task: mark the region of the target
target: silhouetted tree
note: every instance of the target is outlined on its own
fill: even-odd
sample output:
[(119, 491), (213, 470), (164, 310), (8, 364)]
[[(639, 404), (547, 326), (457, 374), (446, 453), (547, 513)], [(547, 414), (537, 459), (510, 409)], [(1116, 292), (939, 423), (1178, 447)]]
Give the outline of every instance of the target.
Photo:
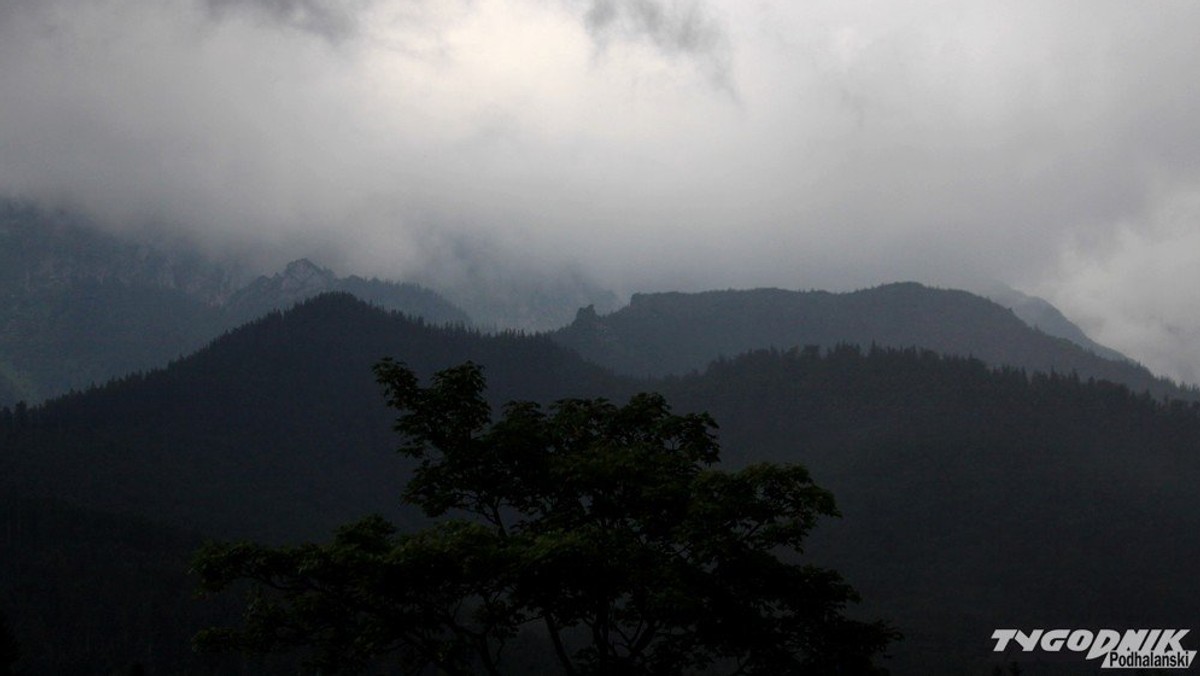
[(401, 534), (379, 516), (342, 528), (331, 544), (272, 549), (249, 543), (210, 545), (194, 561), (204, 589), (217, 593), (244, 579), (253, 582), (243, 628), (207, 630), (196, 638), (201, 648), (273, 651), (307, 646), (322, 671), (357, 671), (380, 655), (392, 655), (413, 674), (432, 665), (449, 674), (504, 673), (513, 656), (504, 649), (519, 633), (540, 626), (564, 674), (799, 673), (875, 673), (872, 661), (897, 634), (885, 624), (853, 621), (842, 614), (857, 595), (834, 571), (789, 562), (819, 517), (837, 514), (831, 494), (814, 485), (803, 467), (759, 464), (732, 473), (713, 468), (719, 457), (714, 421), (707, 415), (674, 415), (661, 395), (640, 394), (621, 407), (604, 400), (562, 400), (545, 410), (532, 402), (511, 402), (494, 424), (481, 369), (472, 363), (439, 372), (425, 389), (405, 366), (385, 360), (375, 370), (392, 406), (402, 411), (395, 427), (407, 437), (401, 452), (420, 461), (404, 496), (432, 517), (462, 514), (416, 534)]

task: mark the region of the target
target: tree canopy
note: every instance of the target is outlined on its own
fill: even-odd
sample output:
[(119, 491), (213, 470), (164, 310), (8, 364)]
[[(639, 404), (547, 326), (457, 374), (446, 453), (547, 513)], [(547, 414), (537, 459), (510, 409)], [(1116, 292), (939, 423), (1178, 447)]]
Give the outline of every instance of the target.
[(354, 672), (385, 656), (411, 673), (505, 674), (522, 662), (555, 663), (564, 675), (681, 674), (876, 673), (873, 660), (897, 634), (886, 623), (851, 620), (843, 612), (858, 597), (835, 571), (798, 563), (804, 539), (821, 517), (837, 515), (834, 500), (800, 465), (756, 464), (737, 471), (721, 470), (715, 422), (706, 414), (676, 415), (660, 394), (638, 394), (622, 407), (603, 399), (563, 399), (546, 408), (529, 401), (509, 402), (494, 422), (481, 367), (471, 363), (437, 373), (426, 388), (405, 365), (386, 359), (375, 368), (405, 440), (399, 451), (419, 462), (403, 496), (437, 521), (425, 530), (405, 534), (378, 516), (340, 528), (331, 544), (270, 548), (251, 543), (210, 544), (197, 554), (195, 565), (203, 589), (215, 593), (248, 580), (250, 596), (241, 628), (213, 628), (196, 637), (201, 648), (270, 651), (306, 648), (321, 671)]

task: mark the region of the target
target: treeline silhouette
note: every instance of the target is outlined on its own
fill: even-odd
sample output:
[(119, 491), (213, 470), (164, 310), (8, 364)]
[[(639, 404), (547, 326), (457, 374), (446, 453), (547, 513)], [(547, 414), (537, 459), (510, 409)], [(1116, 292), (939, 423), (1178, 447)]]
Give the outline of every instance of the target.
[(721, 423), (730, 462), (799, 459), (837, 496), (844, 519), (818, 532), (808, 551), (841, 571), (860, 588), (869, 607), (891, 613), (907, 638), (897, 650), (897, 671), (916, 674), (931, 663), (979, 674), (991, 647), (988, 638), (995, 627), (1052, 626), (1115, 627), (1191, 626), (1200, 603), (1200, 587), (1190, 563), (1200, 557), (1200, 498), (1192, 488), (1200, 470), (1200, 405), (1156, 398), (1108, 382), (1084, 380), (1073, 374), (1028, 374), (1012, 368), (990, 369), (977, 360), (940, 356), (925, 350), (843, 346), (828, 350), (762, 351), (714, 363), (705, 374), (663, 382), (661, 389), (674, 401), (711, 412)]

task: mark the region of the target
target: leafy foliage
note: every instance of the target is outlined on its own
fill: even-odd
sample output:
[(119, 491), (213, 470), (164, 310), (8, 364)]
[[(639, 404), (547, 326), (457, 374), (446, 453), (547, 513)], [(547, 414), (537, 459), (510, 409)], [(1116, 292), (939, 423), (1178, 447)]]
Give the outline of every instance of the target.
[(341, 529), (332, 544), (273, 549), (251, 544), (210, 545), (197, 557), (196, 568), (207, 591), (221, 591), (244, 579), (255, 581), (243, 628), (210, 630), (198, 638), (203, 647), (269, 651), (308, 645), (321, 670), (359, 670), (378, 655), (396, 652), (413, 674), (431, 663), (447, 673), (504, 673), (507, 643), (532, 626), (542, 626), (563, 671), (570, 674), (795, 673), (872, 673), (871, 660), (896, 634), (884, 624), (853, 621), (841, 613), (856, 594), (835, 572), (785, 561), (780, 553), (797, 552), (820, 517), (837, 514), (831, 494), (813, 484), (803, 467), (757, 464), (732, 473), (713, 467), (720, 457), (713, 420), (705, 414), (674, 415), (661, 395), (639, 394), (622, 407), (601, 399), (562, 400), (546, 409), (532, 402), (511, 402), (493, 425), (481, 369), (472, 363), (439, 372), (427, 389), (408, 368), (386, 359), (376, 369), (392, 406), (404, 412), (395, 425), (407, 440), (401, 451), (419, 462), (404, 497), (431, 516), (459, 515), (417, 534), (399, 534), (378, 516)]

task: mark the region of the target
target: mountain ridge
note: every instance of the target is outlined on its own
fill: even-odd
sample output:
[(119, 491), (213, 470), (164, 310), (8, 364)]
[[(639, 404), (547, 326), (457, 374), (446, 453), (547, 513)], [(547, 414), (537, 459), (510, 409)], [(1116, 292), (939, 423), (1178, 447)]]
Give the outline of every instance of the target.
[(587, 359), (622, 373), (638, 376), (661, 376), (699, 370), (717, 357), (730, 357), (755, 349), (774, 347), (783, 349), (811, 344), (829, 348), (844, 343), (868, 346), (874, 343), (895, 347), (919, 347), (945, 354), (977, 357), (994, 366), (1011, 366), (1039, 372), (1078, 373), (1081, 377), (1109, 380), (1157, 395), (1196, 399), (1200, 394), (1155, 376), (1144, 368), (1128, 362), (1107, 360), (1069, 341), (1029, 327), (1011, 310), (967, 291), (934, 288), (911, 282), (901, 282), (845, 293), (767, 289), (634, 294), (627, 306), (604, 316), (584, 307), (571, 325), (550, 334), (558, 343), (576, 350)]
[(340, 278), (332, 270), (318, 265), (307, 258), (301, 258), (288, 263), (282, 271), (270, 276), (262, 275), (236, 291), (221, 305), (230, 329), (273, 310), (281, 310), (323, 293), (344, 292), (387, 310), (396, 311), (434, 323), (470, 325), (472, 321), (465, 312), (434, 291), (416, 284), (385, 281), (377, 278), (365, 278), (355, 275)]
[(234, 264), (217, 263), (186, 249), (162, 249), (102, 232), (86, 220), (69, 214), (50, 213), (19, 202), (0, 201), (0, 406), (11, 406), (22, 400), (33, 403), (71, 391), (103, 383), (112, 378), (159, 366), (198, 349), (215, 337), (272, 310), (286, 308), (319, 292), (346, 290), (380, 305), (436, 322), (471, 323), (465, 313), (429, 289), (412, 284), (401, 284), (354, 276), (341, 278), (307, 260), (296, 261), (276, 275), (259, 277), (243, 285), (241, 273)]
[(1098, 343), (1090, 338), (1080, 327), (1070, 320), (1057, 308), (1045, 299), (1027, 294), (1002, 284), (993, 284), (980, 288), (966, 288), (966, 290), (989, 299), (1001, 306), (1009, 308), (1028, 325), (1052, 336), (1066, 339), (1108, 360), (1132, 362), (1133, 360), (1116, 350)]

